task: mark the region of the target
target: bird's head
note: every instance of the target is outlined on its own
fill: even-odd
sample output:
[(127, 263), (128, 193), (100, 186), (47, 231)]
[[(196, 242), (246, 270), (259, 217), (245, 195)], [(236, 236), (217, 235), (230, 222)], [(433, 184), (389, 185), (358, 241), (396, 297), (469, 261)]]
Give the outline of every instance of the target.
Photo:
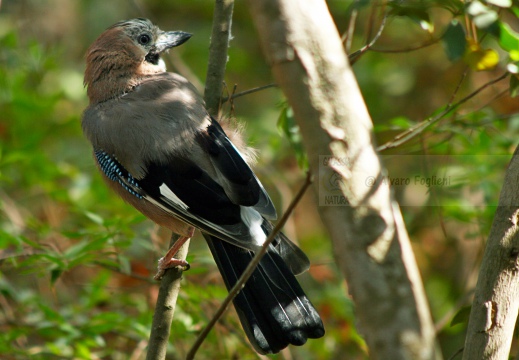
[(164, 61), (160, 58), (162, 52), (185, 43), (192, 35), (181, 31), (164, 32), (147, 19), (137, 18), (116, 23), (104, 31), (87, 50), (86, 59), (86, 68), (84, 82), (88, 89), (88, 94), (91, 99), (101, 100), (97, 91), (112, 92), (103, 96), (108, 98), (119, 95), (117, 91), (123, 93), (136, 84), (139, 78), (149, 75), (166, 72)]

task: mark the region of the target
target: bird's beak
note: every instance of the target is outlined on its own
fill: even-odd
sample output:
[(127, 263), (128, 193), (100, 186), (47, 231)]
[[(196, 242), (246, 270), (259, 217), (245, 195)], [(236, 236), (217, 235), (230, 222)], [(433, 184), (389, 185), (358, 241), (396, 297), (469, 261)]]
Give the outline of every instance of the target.
[(161, 53), (166, 50), (180, 45), (187, 41), (193, 35), (187, 32), (177, 31), (172, 31), (170, 32), (164, 32), (160, 34), (154, 46), (153, 52), (157, 53)]

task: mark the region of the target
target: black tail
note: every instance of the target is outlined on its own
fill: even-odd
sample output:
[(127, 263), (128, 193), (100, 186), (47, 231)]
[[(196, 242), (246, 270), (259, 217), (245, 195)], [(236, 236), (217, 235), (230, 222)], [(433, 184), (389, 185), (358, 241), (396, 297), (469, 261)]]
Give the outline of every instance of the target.
[[(295, 277), (276, 250), (271, 245), (271, 249), (267, 252), (242, 290), (234, 300), (234, 304), (244, 329), (254, 348), (261, 354), (276, 353), (291, 344), (296, 345), (303, 345), (310, 338), (318, 338), (324, 336), (324, 328), (319, 315), (303, 291)], [(206, 234), (204, 234), (227, 288), (230, 289), (241, 275), (255, 254), (251, 251), (245, 250)]]

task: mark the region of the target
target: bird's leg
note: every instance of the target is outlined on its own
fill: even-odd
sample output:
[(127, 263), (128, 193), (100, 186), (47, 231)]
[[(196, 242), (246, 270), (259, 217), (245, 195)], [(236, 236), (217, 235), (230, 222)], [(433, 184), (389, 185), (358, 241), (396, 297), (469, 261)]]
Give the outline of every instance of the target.
[(182, 259), (173, 258), (174, 256), (179, 250), (182, 245), (194, 235), (195, 230), (192, 226), (189, 230), (189, 236), (182, 236), (175, 242), (164, 256), (158, 260), (158, 271), (154, 278), (155, 280), (159, 280), (164, 276), (165, 270), (179, 266), (183, 267), (183, 271), (189, 270), (190, 266), (188, 262)]

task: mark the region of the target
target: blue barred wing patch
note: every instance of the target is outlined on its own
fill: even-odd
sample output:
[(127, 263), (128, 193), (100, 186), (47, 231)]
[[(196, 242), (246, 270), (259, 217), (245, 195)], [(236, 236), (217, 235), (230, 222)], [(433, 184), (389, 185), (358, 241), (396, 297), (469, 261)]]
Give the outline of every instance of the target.
[(119, 183), (124, 189), (137, 198), (142, 199), (141, 188), (138, 182), (117, 160), (114, 156), (111, 156), (102, 150), (98, 150), (94, 152), (96, 159), (99, 164), (101, 169), (106, 176), (111, 180)]

